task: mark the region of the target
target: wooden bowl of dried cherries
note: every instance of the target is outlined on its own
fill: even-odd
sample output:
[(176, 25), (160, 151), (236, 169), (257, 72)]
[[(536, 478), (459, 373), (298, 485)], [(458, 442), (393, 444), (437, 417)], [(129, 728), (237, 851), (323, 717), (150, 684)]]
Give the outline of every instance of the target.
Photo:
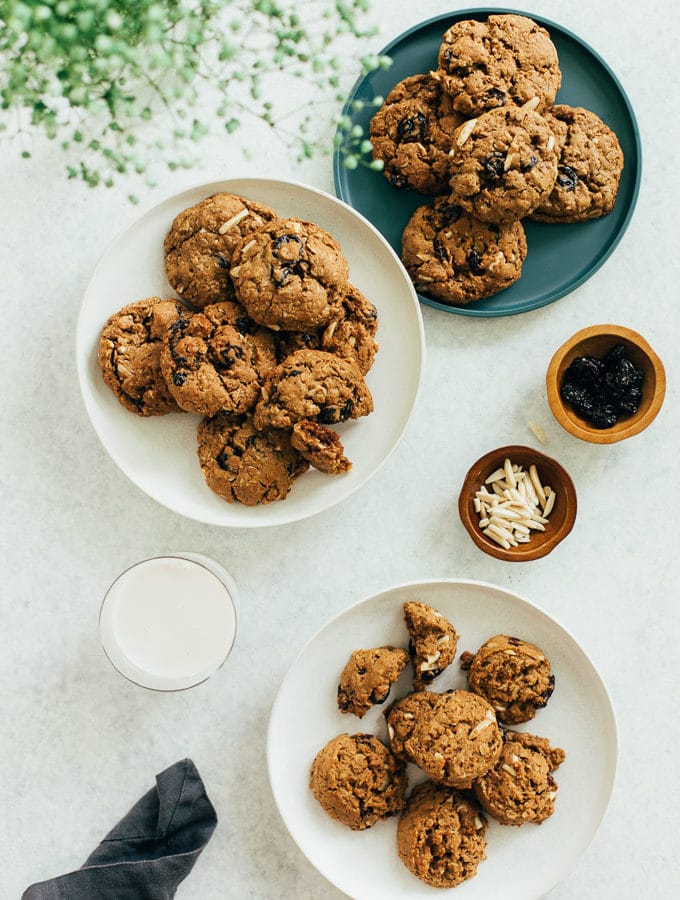
[(546, 383), (548, 400), (553, 414), (562, 427), (581, 440), (601, 444), (614, 443), (637, 434), (644, 430), (658, 414), (665, 396), (666, 378), (662, 362), (643, 337), (631, 329), (619, 325), (606, 324), (588, 327), (576, 333), (555, 352), (547, 370)]

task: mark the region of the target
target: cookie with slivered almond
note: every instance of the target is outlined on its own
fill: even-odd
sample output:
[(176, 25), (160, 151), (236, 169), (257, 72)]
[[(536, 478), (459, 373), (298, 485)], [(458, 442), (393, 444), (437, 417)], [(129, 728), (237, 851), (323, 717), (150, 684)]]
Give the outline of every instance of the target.
[(164, 242), (166, 276), (171, 285), (184, 300), (197, 310), (220, 301), (234, 299), (234, 289), (229, 275), (233, 253), (237, 245), (249, 234), (275, 219), (277, 214), (270, 207), (234, 194), (222, 192), (206, 198), (179, 213), (175, 218)]
[(457, 645), (458, 635), (453, 625), (440, 613), (426, 604), (416, 601), (411, 601), (404, 604), (404, 617), (409, 636), (409, 652), (412, 658), (414, 667), (414, 683), (416, 691), (421, 690), (435, 679), (455, 658)]
[(332, 429), (313, 421), (304, 420), (294, 425), (291, 436), (291, 445), (316, 469), (327, 474), (340, 474), (349, 471), (353, 465), (344, 454), (344, 449), (339, 437)]

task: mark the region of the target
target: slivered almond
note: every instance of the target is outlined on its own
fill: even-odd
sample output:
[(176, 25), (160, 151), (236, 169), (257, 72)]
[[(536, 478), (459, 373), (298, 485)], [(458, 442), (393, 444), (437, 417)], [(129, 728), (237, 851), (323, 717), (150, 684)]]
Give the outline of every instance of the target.
[(547, 145), (547, 151), (550, 152), (553, 150), (555, 142), (555, 137), (551, 134), (548, 140)]
[(461, 126), (456, 142), (457, 146), (460, 147), (466, 142), (472, 133), (478, 120), (476, 119), (470, 119)]
[(219, 235), (224, 234), (244, 218), (249, 215), (249, 211), (247, 208), (242, 210), (231, 218), (222, 224), (218, 230)]
[(516, 774), (515, 770), (510, 766), (504, 763), (501, 766), (502, 769), (509, 774), (515, 776)]
[(513, 153), (507, 155), (504, 164), (504, 171), (506, 172), (519, 161), (519, 156)]
[(469, 738), (471, 739), (475, 737), (487, 728), (494, 724), (489, 720), (485, 718), (472, 729), (469, 733)]
[(256, 244), (256, 240), (254, 239), (250, 241), (247, 244), (241, 248), (240, 253), (242, 257), (250, 248)]
[(525, 103), (521, 108), (522, 110), (529, 111), (536, 109), (540, 103), (540, 99), (537, 95)]

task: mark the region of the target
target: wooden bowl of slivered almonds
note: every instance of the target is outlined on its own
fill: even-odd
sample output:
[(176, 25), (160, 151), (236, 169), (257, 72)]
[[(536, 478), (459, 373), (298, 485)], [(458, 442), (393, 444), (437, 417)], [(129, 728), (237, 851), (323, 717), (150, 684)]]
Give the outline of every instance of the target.
[(577, 500), (573, 481), (561, 464), (541, 452), (525, 446), (512, 445), (499, 448), (484, 455), (471, 466), (464, 480), (458, 501), (460, 518), (475, 544), (487, 554), (506, 561), (525, 562), (540, 558), (551, 552), (571, 531), (576, 518)]

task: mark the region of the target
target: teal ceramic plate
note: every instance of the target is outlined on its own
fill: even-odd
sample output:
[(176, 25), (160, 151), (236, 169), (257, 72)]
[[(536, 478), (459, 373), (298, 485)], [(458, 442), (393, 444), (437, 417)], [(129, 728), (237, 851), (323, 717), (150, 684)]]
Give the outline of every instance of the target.
[[(547, 224), (525, 221), (528, 253), (520, 280), (499, 294), (464, 307), (449, 306), (419, 294), (422, 303), (459, 315), (490, 317), (518, 314), (547, 305), (575, 289), (593, 275), (612, 253), (630, 221), (638, 194), (641, 174), (641, 150), (639, 132), (631, 105), (620, 83), (605, 61), (581, 39), (556, 23), (531, 13), (520, 13), (529, 16), (547, 29), (557, 49), (563, 78), (556, 102), (588, 108), (597, 114), (617, 135), (624, 153), (625, 163), (615, 207), (611, 214), (598, 220), (574, 224)], [(382, 53), (393, 58), (392, 68), (373, 73), (357, 82), (347, 101), (345, 112), (367, 131), (373, 108), (353, 112), (353, 101), (385, 96), (397, 82), (410, 75), (427, 72), (436, 67), (438, 51), (444, 31), (455, 21), (472, 18), (484, 20), (489, 14), (519, 12), (507, 9), (469, 9), (435, 17), (408, 30), (385, 47)], [(351, 170), (344, 168), (338, 151), (333, 159), (336, 194), (371, 221), (400, 255), (402, 230), (417, 206), (431, 202), (431, 198), (412, 192), (396, 191), (380, 173), (361, 167)]]

